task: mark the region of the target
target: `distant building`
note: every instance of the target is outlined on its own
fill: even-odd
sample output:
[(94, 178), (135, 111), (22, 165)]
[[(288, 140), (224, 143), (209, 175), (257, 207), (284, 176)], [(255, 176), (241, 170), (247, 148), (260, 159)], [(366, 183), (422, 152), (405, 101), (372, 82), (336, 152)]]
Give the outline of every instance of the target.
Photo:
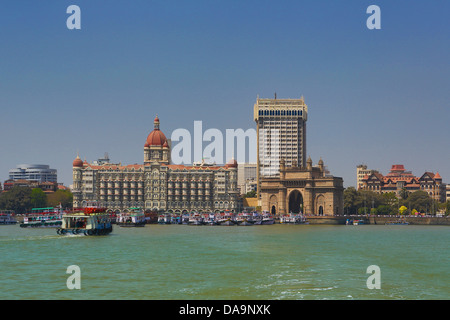
[(52, 193), (58, 190), (58, 183), (54, 182), (44, 181), (44, 182), (25, 180), (15, 180), (9, 179), (4, 182), (4, 191), (6, 192), (17, 186), (33, 188), (39, 188), (46, 193)]
[(450, 201), (450, 184), (447, 184), (446, 187), (446, 201)]
[(255, 163), (238, 163), (238, 187), (240, 190), (240, 194), (245, 194), (249, 191), (253, 190), (256, 185), (257, 187), (257, 164)]
[(442, 178), (438, 172), (436, 174), (432, 172), (426, 172), (420, 177), (414, 176), (411, 171), (406, 171), (403, 165), (397, 164), (392, 166), (390, 172), (385, 176), (378, 172), (374, 172), (365, 176), (362, 180), (363, 184), (361, 190), (368, 190), (380, 193), (394, 192), (399, 198), (403, 190), (410, 192), (421, 190), (427, 192), (431, 198), (441, 202), (445, 202), (446, 196), (446, 185), (442, 182)]
[(357, 190), (361, 189), (363, 185), (363, 180), (366, 175), (368, 176), (369, 175), (373, 173), (377, 173), (378, 172), (377, 170), (369, 169), (368, 169), (367, 165), (362, 164), (357, 166)]
[(52, 182), (57, 183), (57, 169), (51, 169), (48, 165), (36, 164), (22, 164), (17, 166), (17, 168), (9, 170), (9, 180), (24, 180), (40, 182)]

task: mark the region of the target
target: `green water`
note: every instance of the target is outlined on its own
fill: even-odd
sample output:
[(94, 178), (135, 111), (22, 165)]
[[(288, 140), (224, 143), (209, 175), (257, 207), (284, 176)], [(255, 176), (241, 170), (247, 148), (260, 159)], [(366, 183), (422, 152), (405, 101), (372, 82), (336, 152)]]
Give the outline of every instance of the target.
[[(343, 226), (294, 225), (248, 226), (229, 226), (148, 225), (143, 228), (121, 228), (116, 226), (110, 236), (58, 236), (54, 229), (26, 229), (16, 226), (0, 226), (0, 265), (2, 276), (0, 280), (0, 299), (157, 299), (161, 300), (190, 299), (200, 300), (215, 299), (250, 299), (254, 300), (291, 299), (450, 299), (449, 251), (450, 230), (448, 226), (381, 226), (375, 225)], [(81, 271), (81, 289), (69, 290), (65, 284), (69, 276), (66, 272), (69, 265), (78, 265)], [(378, 265), (381, 271), (381, 289), (368, 289), (366, 283), (369, 276), (366, 272), (369, 265)]]

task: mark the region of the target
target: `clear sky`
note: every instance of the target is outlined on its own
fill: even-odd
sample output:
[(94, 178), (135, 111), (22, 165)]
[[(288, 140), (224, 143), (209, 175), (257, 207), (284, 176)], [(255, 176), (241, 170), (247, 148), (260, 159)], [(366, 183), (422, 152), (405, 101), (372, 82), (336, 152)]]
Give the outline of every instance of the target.
[[(374, 0), (292, 1), (236, 0), (148, 1), (50, 0), (46, 1), (2, 0), (0, 4), (0, 155), (0, 182), (8, 179), (8, 170), (22, 163), (47, 164), (58, 170), (58, 180), (68, 186), (72, 183), (72, 162), (78, 153), (91, 162), (108, 152), (112, 161), (124, 164), (142, 163), (145, 139), (153, 127), (153, 119), (158, 113), (163, 131), (169, 139), (173, 129), (184, 128), (193, 131), (194, 120), (203, 120), (203, 129), (214, 128), (220, 129), (255, 128), (252, 109), (258, 95), (262, 98), (294, 98), (304, 97), (309, 109), (307, 128), (307, 153), (316, 164), (321, 156), (333, 175), (343, 177), (345, 187), (356, 185), (356, 165), (363, 163), (386, 174), (393, 164), (402, 164), (419, 177), (426, 171), (439, 171), (445, 182), (450, 183), (450, 54), (450, 1), (388, 1)], [(81, 8), (81, 30), (68, 30), (66, 8), (73, 3)], [(366, 8), (373, 3), (381, 8), (381, 30), (368, 30)]]

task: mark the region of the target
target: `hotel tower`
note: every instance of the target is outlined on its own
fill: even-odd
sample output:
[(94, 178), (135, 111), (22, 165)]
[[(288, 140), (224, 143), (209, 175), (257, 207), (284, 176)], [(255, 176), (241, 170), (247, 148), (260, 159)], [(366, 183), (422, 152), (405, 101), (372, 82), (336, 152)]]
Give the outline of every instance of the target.
[[(261, 99), (258, 97), (254, 107), (254, 117), (257, 127), (257, 166), (258, 182), (264, 177), (279, 177), (280, 159), (283, 158), (286, 166), (293, 166), (306, 167), (306, 125), (308, 108), (304, 101), (303, 95), (300, 99), (277, 99), (275, 94), (275, 99)], [(260, 183), (258, 183), (258, 195), (260, 194)]]

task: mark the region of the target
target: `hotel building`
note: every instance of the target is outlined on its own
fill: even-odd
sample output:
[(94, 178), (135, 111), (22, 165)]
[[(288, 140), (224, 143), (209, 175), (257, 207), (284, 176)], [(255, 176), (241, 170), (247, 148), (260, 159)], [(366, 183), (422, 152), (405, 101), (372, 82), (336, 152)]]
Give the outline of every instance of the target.
[(109, 212), (127, 211), (132, 207), (141, 207), (147, 211), (180, 213), (193, 211), (202, 212), (218, 212), (226, 210), (237, 212), (240, 207), (238, 198), (239, 194), (237, 184), (237, 162), (233, 159), (223, 166), (208, 165), (203, 163), (191, 166), (170, 164), (170, 142), (160, 129), (160, 122), (157, 116), (154, 121), (154, 130), (148, 135), (144, 147), (144, 164), (125, 165), (110, 163), (107, 156), (91, 164), (81, 160), (79, 156), (73, 161), (73, 208), (85, 207), (93, 204), (107, 208)]
[[(257, 179), (260, 183), (260, 178), (269, 177), (278, 177), (279, 173), (280, 159), (284, 159), (286, 166), (295, 166), (306, 167), (306, 125), (308, 109), (303, 97), (299, 99), (277, 99), (275, 95), (275, 99), (261, 99), (258, 97), (254, 106), (254, 118), (257, 128)], [(258, 182), (258, 195), (260, 195), (260, 187)]]

